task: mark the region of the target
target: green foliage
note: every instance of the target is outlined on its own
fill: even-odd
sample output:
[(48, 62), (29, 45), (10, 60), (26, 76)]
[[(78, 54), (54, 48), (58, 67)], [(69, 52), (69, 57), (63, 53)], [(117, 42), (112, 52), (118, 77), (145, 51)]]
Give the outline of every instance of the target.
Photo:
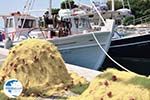
[(150, 9), (149, 11), (150, 4), (150, 0), (129, 0), (132, 12), (135, 16), (135, 18), (137, 18), (150, 14)]
[(97, 78), (101, 78), (99, 79), (104, 78), (107, 80), (110, 80), (112, 78), (113, 74), (114, 73), (108, 72), (107, 73), (98, 75), (98, 76), (95, 77)]
[(61, 4), (61, 9), (72, 9), (76, 7), (77, 7), (77, 4), (76, 6), (74, 0), (64, 0)]
[(126, 26), (127, 25), (133, 24), (134, 17), (133, 16), (129, 16), (125, 18), (124, 17), (123, 24), (124, 22)]
[(150, 89), (150, 79), (149, 79), (145, 77), (140, 77), (136, 76), (130, 80), (129, 79), (129, 83), (131, 83), (135, 85), (139, 85), (145, 88)]
[(143, 14), (145, 15), (149, 15), (150, 13), (150, 9), (146, 9)]
[[(115, 2), (115, 10), (122, 8), (122, 4), (120, 0), (115, 0), (114, 4)], [(112, 9), (112, 5), (111, 2), (113, 1), (109, 0), (107, 3), (109, 9)]]
[(71, 88), (71, 91), (77, 94), (81, 94), (82, 93), (88, 88), (89, 84), (79, 84)]
[(58, 13), (60, 9), (56, 8), (53, 8), (52, 11), (52, 15), (57, 14), (58, 14)]
[[(150, 7), (149, 9), (150, 5), (150, 0), (129, 0), (129, 2), (131, 9), (132, 13), (135, 17), (135, 19), (140, 18), (140, 17), (150, 15)], [(123, 8), (123, 6), (121, 0), (115, 0), (115, 10), (122, 8)], [(124, 23), (127, 25), (128, 24), (133, 24), (133, 21), (130, 20), (133, 20), (133, 17), (128, 17), (124, 19)], [(110, 0), (107, 2), (109, 9), (111, 9), (111, 0)], [(127, 0), (124, 0), (125, 8), (130, 8), (126, 5), (128, 4), (127, 1)], [(150, 21), (150, 19), (146, 19), (145, 21), (147, 22)], [(135, 24), (139, 24), (137, 23), (139, 22), (135, 23)]]

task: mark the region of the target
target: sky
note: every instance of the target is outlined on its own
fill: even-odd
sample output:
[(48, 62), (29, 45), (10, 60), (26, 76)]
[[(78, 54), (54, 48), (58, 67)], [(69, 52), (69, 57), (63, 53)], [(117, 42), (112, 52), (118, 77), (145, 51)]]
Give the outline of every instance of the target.
[[(27, 0), (1, 0), (0, 7), (0, 15), (7, 15), (11, 13), (12, 12), (18, 11), (22, 12), (25, 4)], [(47, 9), (49, 6), (49, 0), (35, 0), (34, 7), (33, 5), (33, 10), (40, 10)], [(60, 7), (60, 3), (64, 0), (52, 0), (52, 7), (54, 8), (58, 8)], [(86, 4), (90, 4), (90, 0), (73, 0), (77, 3), (81, 2)], [(32, 12), (33, 15), (38, 16), (39, 16), (39, 11), (37, 15), (37, 12)], [(0, 27), (1, 25), (1, 19), (0, 21)], [(100, 1), (104, 1), (106, 0), (102, 0)], [(42, 11), (41, 13), (43, 13)]]
[[(0, 14), (8, 14), (10, 12), (17, 11), (19, 11), (17, 10), (22, 11), (25, 4), (27, 0), (1, 0), (0, 7)], [(49, 0), (35, 0), (35, 5), (34, 3), (33, 9), (45, 9), (49, 7)], [(59, 8), (60, 6), (60, 2), (64, 0), (52, 0), (52, 6), (56, 8)], [(85, 3), (90, 3), (90, 0), (73, 0), (76, 2), (80, 2), (78, 1)]]

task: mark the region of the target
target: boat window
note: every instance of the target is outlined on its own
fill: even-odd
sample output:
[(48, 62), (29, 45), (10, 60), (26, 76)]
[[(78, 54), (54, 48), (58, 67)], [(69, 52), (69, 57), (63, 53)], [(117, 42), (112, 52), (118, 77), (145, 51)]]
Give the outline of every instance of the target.
[[(31, 28), (35, 27), (36, 21), (31, 19), (25, 19), (27, 20), (21, 19), (21, 21), (22, 22), (18, 22), (18, 27), (21, 28), (22, 27), (22, 23), (23, 25), (24, 23), (23, 28)], [(19, 21), (19, 19), (17, 20)]]
[(79, 26), (79, 18), (74, 18), (74, 22), (77, 29)]
[(13, 19), (11, 18), (12, 19), (7, 19), (6, 22), (6, 28), (10, 28), (13, 27)]
[(80, 18), (79, 25), (80, 30), (81, 29), (85, 28), (89, 28), (89, 20), (86, 18)]

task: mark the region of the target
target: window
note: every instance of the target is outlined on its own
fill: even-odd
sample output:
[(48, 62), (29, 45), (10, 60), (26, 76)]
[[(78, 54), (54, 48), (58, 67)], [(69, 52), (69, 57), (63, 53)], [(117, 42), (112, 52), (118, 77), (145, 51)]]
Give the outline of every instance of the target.
[[(21, 19), (21, 21), (22, 22), (18, 22), (18, 27), (21, 28), (22, 26), (23, 23), (23, 28), (31, 28), (35, 27), (36, 21), (31, 19)], [(17, 20), (19, 21), (19, 19)]]
[(14, 27), (13, 26), (13, 18), (9, 19), (6, 20), (6, 24), (5, 27), (8, 28)]
[(79, 19), (78, 18), (74, 18), (74, 22), (77, 29), (79, 25)]

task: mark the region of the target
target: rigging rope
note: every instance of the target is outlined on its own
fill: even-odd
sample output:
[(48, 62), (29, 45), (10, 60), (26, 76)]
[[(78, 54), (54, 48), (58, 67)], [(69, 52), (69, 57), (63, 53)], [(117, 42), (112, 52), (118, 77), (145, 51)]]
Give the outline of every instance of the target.
[(24, 14), (24, 12), (26, 9), (29, 2), (29, 0), (26, 0), (26, 2), (23, 9), (22, 13)]
[[(115, 60), (106, 52), (98, 40), (93, 31), (92, 34), (92, 35), (99, 47), (104, 53), (108, 58), (121, 68), (128, 72), (133, 73), (135, 73), (131, 71), (126, 68)], [(93, 3), (92, 0), (90, 0), (95, 9), (100, 17), (101, 19), (102, 16), (99, 11), (98, 11), (96, 7)], [(104, 20), (103, 18), (102, 20)], [(105, 23), (106, 23), (106, 22), (105, 21)]]
[[(26, 14), (24, 18), (21, 26), (21, 29), (23, 29), (24, 25), (28, 15), (27, 14), (29, 14), (29, 10), (33, 8), (35, 1), (36, 0), (31, 0), (26, 3), (28, 5), (24, 6), (26, 7), (25, 11), (26, 9)], [(20, 31), (18, 38), (18, 40), (19, 40), (21, 33)], [(21, 20), (21, 19), (20, 18), (20, 20)]]
[(35, 2), (35, 0), (32, 1), (31, 10), (32, 10), (34, 6)]

